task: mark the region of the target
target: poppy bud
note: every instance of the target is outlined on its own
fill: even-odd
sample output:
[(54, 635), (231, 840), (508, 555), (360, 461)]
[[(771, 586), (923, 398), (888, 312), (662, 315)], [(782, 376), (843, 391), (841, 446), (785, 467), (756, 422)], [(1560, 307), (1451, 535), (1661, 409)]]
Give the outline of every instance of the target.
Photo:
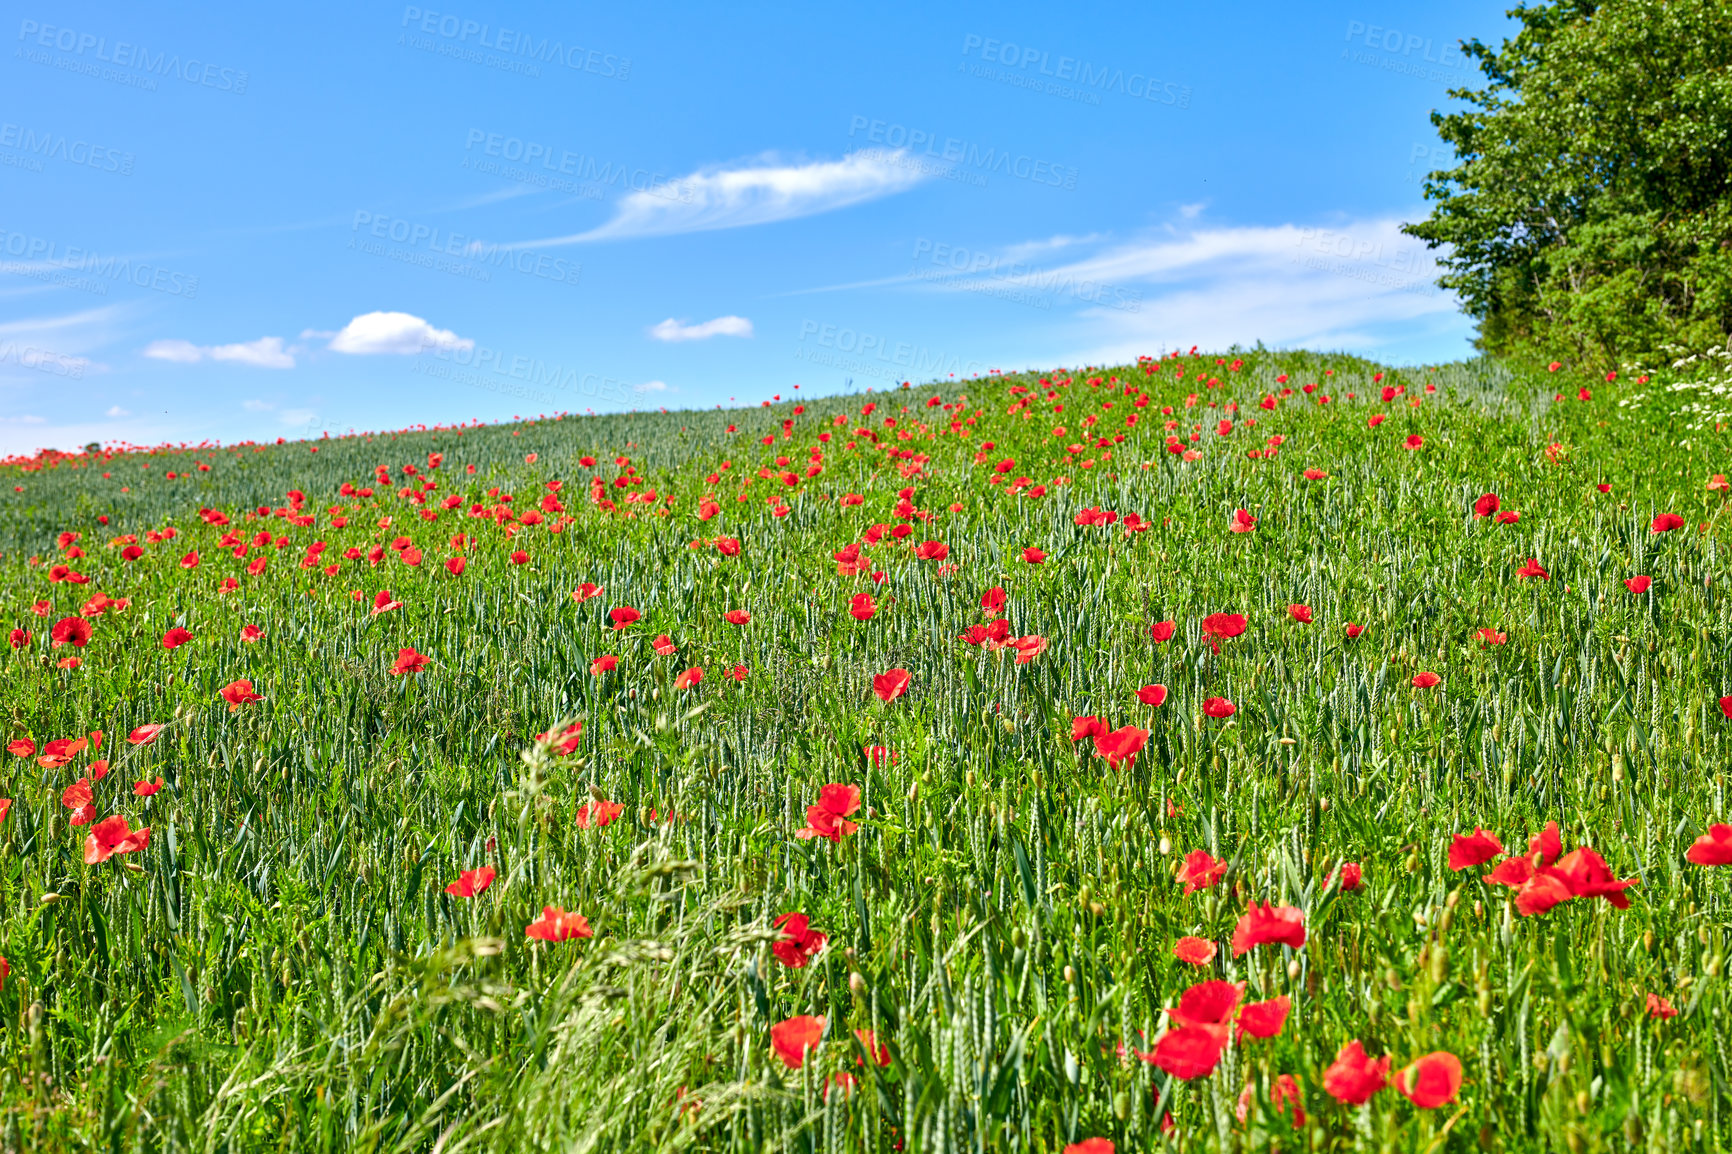
[(1076, 976), (1073, 966), (1065, 965), (1063, 973), (1067, 985), (1074, 985)]
[(848, 982), (851, 993), (862, 998), (866, 992), (866, 984), (865, 980), (861, 974), (857, 972), (851, 972), (849, 976)]
[(1286, 969), (1287, 975), (1290, 980), (1297, 980), (1301, 971), (1300, 961), (1296, 958), (1289, 962)]

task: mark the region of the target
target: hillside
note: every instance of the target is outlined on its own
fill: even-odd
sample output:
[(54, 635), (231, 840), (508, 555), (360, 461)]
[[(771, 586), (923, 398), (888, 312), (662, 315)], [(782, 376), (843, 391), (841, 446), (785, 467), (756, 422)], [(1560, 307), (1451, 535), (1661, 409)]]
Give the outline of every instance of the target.
[(1724, 978), (1732, 830), (1724, 827), (1732, 606), (1720, 589), (1728, 455), (1719, 413), (1669, 386), (1686, 370), (1530, 379), (1485, 361), (1420, 369), (1261, 349), (959, 381), (723, 412), (632, 415), (33, 460), (0, 467), (0, 577), (12, 639), (0, 845), (0, 1101), (8, 1150), (1060, 1149), (1107, 1136), (1121, 1148), (1679, 1149), (1725, 1133)]

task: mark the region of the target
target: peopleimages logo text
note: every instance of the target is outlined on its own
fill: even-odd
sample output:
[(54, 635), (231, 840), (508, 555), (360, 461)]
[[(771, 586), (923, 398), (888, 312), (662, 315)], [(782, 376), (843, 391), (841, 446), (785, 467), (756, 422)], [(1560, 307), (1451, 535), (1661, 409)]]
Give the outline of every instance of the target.
[(571, 70), (587, 72), (606, 78), (625, 80), (629, 78), (630, 59), (564, 42), (551, 37), (538, 38), (529, 32), (491, 25), (455, 15), (406, 6), (401, 23), (402, 27), (460, 45), (486, 49), (506, 57), (515, 57), (538, 63), (559, 65)]
[(581, 263), (525, 249), (512, 249), (456, 233), (447, 232), (429, 224), (357, 209), (353, 217), (351, 248), (355, 234), (362, 233), (375, 238), (426, 250), (430, 253), (462, 258), (482, 266), (507, 267), (513, 271), (551, 281), (576, 285), (581, 275)]
[(127, 175), (133, 172), (134, 155), (117, 149), (47, 132), (40, 132), (9, 122), (0, 124), (0, 148), (19, 150), (32, 157), (53, 159), (80, 166)]
[(147, 47), (119, 39), (111, 44), (107, 37), (25, 18), (20, 25), (18, 40), (37, 47), (89, 58), (121, 68), (133, 69), (153, 76), (177, 78), (187, 83), (244, 95), (248, 81), (248, 72), (165, 51), (152, 53)]
[(941, 138), (933, 131), (853, 114), (850, 121), (849, 138), (863, 134), (870, 143), (886, 145), (901, 152), (903, 163), (923, 157), (955, 165), (962, 165), (990, 173), (995, 172), (1040, 184), (1069, 189), (1076, 188), (1078, 170), (1074, 167), (988, 147), (952, 137)]
[(978, 50), (978, 58), (986, 62), (1023, 70), (1034, 69), (1041, 75), (1071, 84), (1086, 90), (1116, 92), (1130, 97), (1184, 108), (1188, 107), (1191, 89), (1175, 82), (1166, 82), (1152, 76), (1109, 66), (1098, 67), (1080, 59), (1062, 55), (1055, 58), (1046, 50), (967, 33), (964, 40), (963, 55), (971, 58)]

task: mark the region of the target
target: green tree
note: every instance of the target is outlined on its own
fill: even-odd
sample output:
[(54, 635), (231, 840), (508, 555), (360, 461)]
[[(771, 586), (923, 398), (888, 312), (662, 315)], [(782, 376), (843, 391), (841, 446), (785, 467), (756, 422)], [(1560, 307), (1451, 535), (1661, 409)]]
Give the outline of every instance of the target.
[(1458, 293), (1466, 312), (1478, 319), (1481, 350), (1520, 359), (1562, 356), (1595, 368), (1663, 360), (1667, 344), (1699, 349), (1725, 340), (1732, 329), (1732, 4), (1725, 0), (1614, 0), (1608, 4), (1557, 0), (1510, 10), (1522, 29), (1495, 51), (1476, 40), (1463, 45), (1489, 82), (1485, 88), (1452, 90), (1465, 110), (1432, 114), (1432, 123), (1459, 158), (1454, 168), (1429, 174), (1424, 196), (1435, 203), (1430, 217), (1404, 230), (1442, 251), (1440, 286)]

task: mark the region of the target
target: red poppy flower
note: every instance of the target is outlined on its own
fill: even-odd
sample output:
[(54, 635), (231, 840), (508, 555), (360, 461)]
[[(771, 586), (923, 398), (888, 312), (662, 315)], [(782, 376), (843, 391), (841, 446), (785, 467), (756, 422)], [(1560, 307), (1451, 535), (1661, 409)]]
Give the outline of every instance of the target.
[(564, 728), (553, 733), (537, 733), (534, 739), (539, 742), (545, 742), (550, 745), (553, 753), (560, 756), (570, 756), (578, 747), (583, 729), (583, 722), (579, 720), (571, 723)]
[(1416, 450), (1422, 447), (1424, 443), (1423, 438), (1417, 434), (1411, 434), (1406, 439), (1404, 443), (1404, 448), (1411, 451)]
[(1258, 1038), (1273, 1038), (1281, 1033), (1290, 1010), (1290, 998), (1284, 994), (1268, 1000), (1244, 1005), (1239, 1011), (1237, 1038), (1242, 1039), (1246, 1034)]
[(640, 619), (641, 615), (637, 609), (629, 606), (622, 606), (611, 610), (609, 616), (616, 631), (621, 630)]
[(1069, 1143), (1064, 1148), (1063, 1154), (1115, 1154), (1115, 1146), (1109, 1139), (1102, 1137), (1092, 1137), (1076, 1143)]
[(403, 602), (396, 600), (388, 590), (382, 590), (375, 596), (371, 615), (376, 616), (386, 612), (393, 611), (403, 606)]
[(1499, 510), (1500, 504), (1499, 497), (1494, 493), (1487, 493), (1480, 497), (1474, 504), (1474, 514), (1476, 518), (1483, 518), (1491, 516)]
[(1185, 856), (1177, 875), (1177, 880), (1184, 884), (1183, 894), (1188, 894), (1204, 889), (1211, 888), (1219, 882), (1228, 869), (1228, 863), (1216, 860), (1205, 850), (1193, 850)]
[(509, 555), (509, 560), (511, 564), (520, 566), (527, 563), (530, 559), (529, 554), (522, 550), (516, 550)]
[(410, 673), (417, 673), (424, 670), (430, 661), (428, 656), (419, 653), (412, 648), (399, 648), (397, 658), (387, 671), (391, 675), (400, 675)]
[(1291, 617), (1298, 623), (1308, 624), (1312, 622), (1312, 611), (1309, 606), (1301, 604), (1290, 604), (1287, 609)]
[(447, 559), (444, 563), (445, 568), (454, 576), (459, 576), (465, 571), (467, 562), (465, 557), (459, 556), (454, 556)]
[(1216, 942), (1192, 936), (1187, 936), (1178, 940), (1173, 949), (1173, 954), (1178, 960), (1191, 964), (1201, 966), (1209, 964), (1216, 955), (1218, 948)]
[(262, 628), (252, 623), (243, 627), (240, 637), (242, 641), (250, 644), (258, 642), (265, 636)]
[(483, 893), (492, 883), (496, 876), (496, 870), (490, 866), (483, 866), (476, 869), (461, 872), (457, 881), (445, 886), (445, 892), (458, 897), (476, 897)]
[(585, 581), (571, 595), (575, 602), (580, 603), (600, 595), (605, 591), (603, 587)]
[(1475, 636), (1486, 645), (1504, 645), (1507, 641), (1507, 635), (1487, 626), (1477, 631)]
[(1623, 582), (1632, 594), (1640, 595), (1647, 592), (1652, 582), (1651, 577), (1644, 575), (1627, 579)]
[(1448, 852), (1448, 866), (1453, 872), (1482, 864), (1503, 853), (1504, 847), (1495, 835), (1477, 826), (1473, 833), (1467, 835), (1455, 834)]
[(1218, 1064), (1226, 1044), (1226, 1029), (1205, 1026), (1181, 1025), (1169, 1029), (1156, 1044), (1154, 1050), (1148, 1053), (1138, 1052), (1139, 1057), (1180, 1080), (1192, 1080), (1210, 1074)]
[[(65, 807), (76, 811), (86, 809), (93, 804), (93, 790), (91, 780), (87, 777), (82, 777), (63, 790), (60, 803)], [(86, 822), (80, 822), (76, 824), (86, 824)]]
[(592, 661), (590, 665), (590, 671), (592, 675), (599, 676), (611, 671), (617, 667), (619, 658), (614, 655), (604, 655)]
[(137, 727), (128, 735), (127, 740), (132, 746), (152, 744), (167, 723), (152, 723)]
[(23, 758), (29, 757), (35, 754), (37, 750), (37, 745), (32, 739), (22, 738), (10, 742), (6, 747), (7, 751), (16, 757)]
[(832, 782), (821, 789), (818, 804), (807, 807), (807, 827), (795, 832), (796, 839), (822, 838), (839, 844), (842, 837), (857, 831), (857, 823), (844, 820), (859, 809), (861, 794), (857, 786)]
[(807, 1051), (815, 1049), (822, 1037), (826, 1021), (824, 1017), (808, 1015), (799, 1015), (774, 1024), (770, 1031), (772, 1045), (777, 1055), (790, 1070), (797, 1070), (802, 1067)]
[(1156, 622), (1151, 628), (1151, 636), (1155, 643), (1159, 644), (1170, 640), (1176, 632), (1176, 624), (1173, 620)]
[(579, 807), (576, 813), (575, 824), (578, 829), (604, 828), (620, 817), (624, 811), (624, 804), (601, 800), (596, 800)]
[(1460, 1060), (1452, 1053), (1441, 1051), (1428, 1054), (1416, 1060), (1400, 1072), (1396, 1080), (1396, 1089), (1421, 1109), (1434, 1109), (1455, 1099), (1462, 1083), (1463, 1071)]
[(1345, 627), (1345, 632), (1348, 639), (1351, 640), (1358, 638), (1362, 633), (1365, 627), (1354, 623), (1348, 623)]
[(1209, 697), (1203, 704), (1203, 711), (1209, 718), (1222, 719), (1231, 716), (1236, 712), (1236, 706), (1230, 700), (1220, 697)]
[(1305, 480), (1315, 481), (1329, 478), (1329, 474), (1322, 470), (1314, 468), (1307, 468), (1303, 473)]
[(161, 790), (164, 784), (164, 779), (159, 776), (154, 782), (142, 781), (136, 782), (133, 787), (134, 796), (143, 797), (152, 796)]
[[(857, 1029), (853, 1032), (866, 1053), (879, 1067), (888, 1067), (891, 1062), (891, 1056), (887, 1046), (878, 1041), (874, 1031), (867, 1029)], [(865, 1065), (866, 1058), (857, 1058), (857, 1064)]]
[(1656, 515), (1652, 523), (1652, 529), (1653, 533), (1659, 533), (1672, 531), (1683, 526), (1685, 521), (1682, 516), (1670, 513)]
[(1521, 516), (1519, 512), (1512, 510), (1505, 510), (1498, 513), (1495, 520), (1497, 524), (1512, 524), (1519, 523)]
[(1370, 1059), (1356, 1038), (1341, 1048), (1334, 1060), (1324, 1073), (1323, 1083), (1325, 1091), (1341, 1103), (1354, 1106), (1362, 1105), (1388, 1083), (1389, 1057)]
[(1016, 664), (1021, 665), (1028, 664), (1041, 654), (1045, 652), (1048, 647), (1047, 639), (1038, 635), (1030, 635), (1012, 639), (1009, 644), (1016, 649)]
[(1647, 993), (1645, 1003), (1645, 1009), (1650, 1017), (1661, 1020), (1669, 1019), (1678, 1016), (1678, 1010), (1665, 998), (1653, 993)]
[(1032, 564), (1040, 564), (1046, 559), (1047, 555), (1044, 551), (1036, 547), (1031, 547), (1024, 548), (1022, 555), (1025, 562)]
[(184, 569), (192, 569), (197, 567), (201, 561), (199, 555), (196, 550), (187, 553), (180, 558), (179, 565)]
[(525, 926), (525, 934), (527, 938), (551, 942), (560, 942), (575, 938), (592, 938), (593, 932), (586, 918), (580, 914), (568, 912), (556, 906), (544, 906), (541, 917)]
[(1203, 639), (1209, 642), (1216, 653), (1220, 652), (1219, 641), (1243, 635), (1247, 627), (1246, 617), (1238, 614), (1216, 613), (1203, 618), (1201, 625)]
[(1257, 523), (1257, 518), (1244, 509), (1236, 509), (1229, 524), (1229, 531), (1238, 534), (1247, 533), (1253, 531)]
[(29, 646), (33, 638), (29, 631), (21, 628), (12, 628), (9, 639), (12, 649), (21, 649)]
[(1346, 862), (1341, 864), (1338, 871), (1332, 871), (1331, 880), (1338, 874), (1340, 882), (1340, 889), (1342, 893), (1352, 892), (1362, 888), (1362, 867), (1360, 863), (1352, 862)]
[(1256, 946), (1265, 943), (1284, 944), (1296, 949), (1304, 946), (1306, 935), (1302, 910), (1290, 906), (1276, 907), (1267, 902), (1260, 908), (1253, 902), (1236, 926), (1232, 941), (1235, 958), (1240, 956)]
[(751, 618), (749, 612), (742, 610), (730, 610), (724, 614), (724, 620), (731, 624), (738, 626), (742, 626), (750, 622)]
[(827, 941), (827, 935), (810, 929), (807, 914), (791, 912), (780, 916), (773, 921), (772, 926), (782, 931), (783, 935), (771, 945), (773, 955), (786, 966), (797, 969), (805, 967), (823, 948)]
[(1159, 684), (1152, 684), (1141, 687), (1137, 692), (1138, 700), (1143, 704), (1154, 707), (1160, 707), (1168, 697), (1168, 691), (1166, 686)]
[(1072, 718), (1070, 738), (1074, 743), (1090, 738), (1102, 735), (1110, 731), (1104, 719), (1092, 715)]
[(677, 690), (684, 690), (700, 683), (703, 676), (703, 671), (701, 667), (690, 667), (678, 675), (674, 680), (673, 687)]
[(1106, 759), (1112, 767), (1133, 765), (1137, 755), (1144, 747), (1149, 736), (1149, 731), (1128, 725), (1107, 733), (1094, 736), (1096, 754)]
[(1706, 834), (1699, 836), (1686, 853), (1686, 859), (1695, 864), (1706, 866), (1732, 865), (1732, 825), (1712, 824)]
[(1415, 688), (1426, 689), (1436, 686), (1442, 680), (1435, 672), (1423, 671), (1414, 676), (1411, 683)]
[(935, 560), (942, 561), (948, 558), (949, 552), (948, 545), (942, 542), (929, 540), (922, 543), (916, 548), (916, 557), (921, 560)]
[(989, 617), (994, 616), (1002, 612), (1007, 601), (1007, 593), (1002, 587), (996, 586), (987, 590), (982, 596), (980, 605)]
[(863, 621), (871, 619), (876, 614), (876, 605), (870, 594), (863, 592), (855, 595), (850, 601), (849, 612), (856, 620)]
[(668, 635), (664, 633), (657, 636), (652, 642), (652, 649), (656, 654), (666, 656), (676, 654), (677, 648)]
[(907, 690), (911, 681), (911, 675), (906, 669), (894, 668), (873, 677), (872, 687), (874, 692), (879, 699), (887, 703), (901, 697)]
[(125, 816), (115, 815), (95, 824), (84, 842), (84, 859), (86, 863), (94, 865), (106, 860), (112, 855), (128, 853), (144, 849), (148, 846), (150, 831), (147, 826), (130, 832)]
[(80, 617), (66, 617), (55, 623), (51, 630), (52, 648), (59, 648), (68, 644), (80, 649), (87, 645), (92, 635), (92, 628), (88, 622)]
[(267, 556), (259, 556), (252, 560), (248, 565), (246, 571), (250, 576), (258, 576), (265, 572), (269, 560)]
[(229, 703), (230, 711), (234, 711), (244, 704), (261, 700), (263, 696), (255, 692), (251, 680), (239, 679), (223, 687), (219, 692), (219, 696)]
[(165, 633), (161, 640), (162, 647), (166, 649), (174, 649), (192, 640), (193, 636), (189, 631), (181, 627), (174, 627)]
[(1541, 865), (1549, 865), (1556, 861), (1562, 853), (1561, 837), (1558, 823), (1554, 820), (1530, 839), (1528, 852), (1530, 856), (1537, 856)]
[(736, 664), (727, 671), (727, 675), (736, 681), (742, 683), (747, 680), (749, 673), (749, 669), (746, 665), (740, 664)]
[(1550, 575), (1548, 571), (1538, 563), (1537, 559), (1529, 558), (1526, 564), (1516, 571), (1520, 579), (1535, 578), (1543, 580), (1549, 580)]
[(1489, 885), (1501, 885), (1519, 889), (1535, 876), (1535, 863), (1527, 857), (1510, 857), (1502, 861), (1489, 873), (1483, 876), (1482, 881)]

